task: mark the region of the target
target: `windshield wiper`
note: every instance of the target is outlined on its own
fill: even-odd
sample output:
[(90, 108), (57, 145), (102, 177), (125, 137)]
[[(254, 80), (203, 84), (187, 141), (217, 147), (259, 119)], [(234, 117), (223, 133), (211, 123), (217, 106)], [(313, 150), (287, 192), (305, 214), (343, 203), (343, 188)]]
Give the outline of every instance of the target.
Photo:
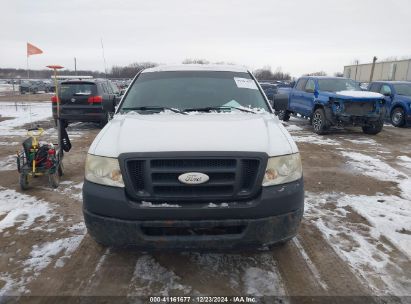
[(187, 113), (183, 113), (185, 112), (174, 108), (169, 107), (155, 106), (141, 106), (139, 107), (129, 107), (121, 108), (121, 111), (125, 110), (129, 110), (146, 111), (160, 111), (169, 110), (173, 112), (182, 114), (187, 115)]
[(230, 106), (213, 106), (209, 107), (205, 107), (193, 108), (189, 108), (182, 110), (185, 112), (191, 112), (195, 111), (202, 112), (208, 112), (216, 110), (233, 109), (239, 110), (245, 112), (256, 114), (257, 114), (256, 112), (243, 108), (236, 107)]

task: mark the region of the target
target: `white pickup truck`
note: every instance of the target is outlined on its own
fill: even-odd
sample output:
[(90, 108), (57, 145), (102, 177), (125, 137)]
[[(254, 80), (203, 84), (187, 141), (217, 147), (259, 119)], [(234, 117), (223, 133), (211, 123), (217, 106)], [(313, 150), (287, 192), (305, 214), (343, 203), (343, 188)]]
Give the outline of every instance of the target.
[[(83, 211), (89, 234), (99, 243), (106, 246), (124, 247), (129, 246), (151, 249), (171, 248), (184, 249), (191, 248), (202, 249), (246, 247), (257, 248), (279, 243), (284, 243), (296, 235), (304, 211), (304, 192), (301, 160), (296, 144), (274, 114), (265, 95), (251, 73), (244, 67), (216, 65), (182, 65), (158, 67), (144, 70), (136, 76), (120, 103), (113, 118), (96, 137), (88, 152), (83, 190)], [(104, 106), (107, 111), (114, 111), (114, 104), (107, 101)]]

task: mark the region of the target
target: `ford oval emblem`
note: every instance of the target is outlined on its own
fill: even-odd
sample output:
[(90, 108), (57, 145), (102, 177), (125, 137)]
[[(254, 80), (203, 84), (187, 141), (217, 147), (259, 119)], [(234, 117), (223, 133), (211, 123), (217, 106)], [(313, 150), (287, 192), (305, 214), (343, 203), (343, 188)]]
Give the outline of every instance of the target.
[(71, 102), (73, 102), (73, 103), (77, 100), (75, 98), (71, 98)]
[(209, 180), (209, 176), (205, 174), (197, 172), (189, 172), (187, 173), (181, 174), (178, 178), (179, 181), (186, 184), (202, 184), (208, 181)]

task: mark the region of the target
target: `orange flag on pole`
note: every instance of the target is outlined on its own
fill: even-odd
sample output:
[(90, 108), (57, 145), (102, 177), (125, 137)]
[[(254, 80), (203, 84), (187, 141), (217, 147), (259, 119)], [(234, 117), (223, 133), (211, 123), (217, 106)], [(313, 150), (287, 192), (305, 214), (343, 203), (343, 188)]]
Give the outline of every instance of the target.
[(42, 50), (35, 46), (27, 42), (27, 57), (31, 55), (42, 54), (43, 52)]

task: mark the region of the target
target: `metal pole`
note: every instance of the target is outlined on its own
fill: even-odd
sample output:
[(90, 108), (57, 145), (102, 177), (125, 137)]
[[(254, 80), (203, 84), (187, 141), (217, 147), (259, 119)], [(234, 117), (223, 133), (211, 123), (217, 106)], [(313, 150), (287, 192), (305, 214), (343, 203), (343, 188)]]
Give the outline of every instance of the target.
[(57, 104), (57, 110), (56, 108), (57, 116), (57, 122), (58, 140), (58, 148), (59, 158), (61, 161), (62, 153), (62, 147), (61, 132), (60, 113), (60, 102), (58, 92), (57, 70), (55, 67), (54, 69), (54, 76), (55, 92)]
[(77, 68), (76, 61), (76, 57), (74, 57), (74, 64), (75, 74), (77, 77)]
[(29, 79), (30, 78), (29, 73), (29, 55), (27, 55), (27, 61), (26, 59), (27, 63), (26, 61), (27, 65), (27, 79)]
[(355, 81), (357, 81), (357, 73), (359, 61), (357, 59), (356, 61), (356, 66), (355, 77)]
[(371, 71), (370, 78), (369, 82), (371, 83), (373, 79), (374, 72), (375, 66), (377, 59), (376, 55), (375, 57), (374, 55), (373, 60), (372, 67)]

